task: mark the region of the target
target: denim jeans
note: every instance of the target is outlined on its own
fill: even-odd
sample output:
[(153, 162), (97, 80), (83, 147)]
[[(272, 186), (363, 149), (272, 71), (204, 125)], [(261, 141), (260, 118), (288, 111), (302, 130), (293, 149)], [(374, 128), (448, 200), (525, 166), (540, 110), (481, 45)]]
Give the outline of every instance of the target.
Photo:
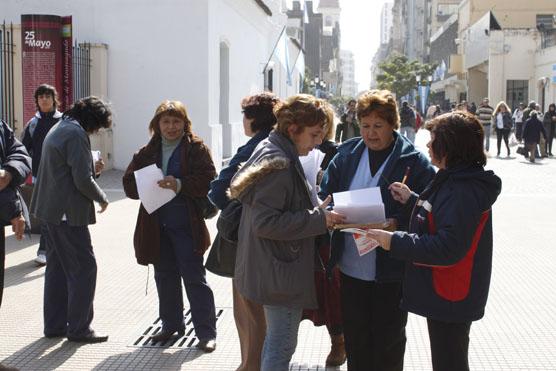
[(261, 371), (287, 371), (289, 368), (289, 363), (295, 351), (297, 343), (298, 330), (302, 315), (302, 309), (294, 309), (285, 307), (265, 305), (264, 309), (267, 327), (262, 356)]

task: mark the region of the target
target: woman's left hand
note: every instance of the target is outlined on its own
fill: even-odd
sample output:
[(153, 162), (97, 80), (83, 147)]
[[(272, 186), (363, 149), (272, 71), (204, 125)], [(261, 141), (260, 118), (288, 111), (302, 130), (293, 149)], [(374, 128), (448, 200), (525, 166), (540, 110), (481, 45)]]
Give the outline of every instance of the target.
[(173, 176), (169, 175), (163, 178), (163, 179), (158, 181), (157, 183), (161, 188), (170, 189), (177, 193), (177, 180)]
[(384, 250), (389, 251), (390, 249), (391, 241), (393, 233), (391, 232), (386, 231), (378, 229), (368, 229), (367, 232), (367, 236), (376, 240), (379, 244)]

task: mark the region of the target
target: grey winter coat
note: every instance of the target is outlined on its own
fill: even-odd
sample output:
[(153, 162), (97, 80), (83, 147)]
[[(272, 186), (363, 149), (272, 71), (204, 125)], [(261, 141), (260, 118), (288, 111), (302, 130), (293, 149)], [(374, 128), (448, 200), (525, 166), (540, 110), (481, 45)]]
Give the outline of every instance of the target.
[(273, 305), (294, 308), (317, 308), (314, 278), (315, 250), (315, 237), (326, 232), (326, 220), (324, 211), (314, 206), (311, 200), (309, 188), (294, 144), (285, 136), (274, 131), (267, 138), (259, 144), (248, 161), (232, 179), (230, 190), (231, 197), (239, 199), (243, 206), (238, 238), (238, 246), (234, 279), (236, 287), (241, 294), (249, 299), (264, 305)]

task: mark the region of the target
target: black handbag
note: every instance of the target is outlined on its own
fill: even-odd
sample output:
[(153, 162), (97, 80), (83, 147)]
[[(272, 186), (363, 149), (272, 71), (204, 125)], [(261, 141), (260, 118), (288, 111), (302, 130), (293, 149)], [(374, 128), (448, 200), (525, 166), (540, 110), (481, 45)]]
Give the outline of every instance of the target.
[(220, 276), (227, 277), (233, 277), (235, 268), (235, 263), (237, 250), (238, 232), (242, 210), (242, 203), (234, 199), (228, 205), (225, 209), (221, 211), (220, 215), (217, 221), (217, 226), (218, 232), (215, 238), (205, 264), (205, 268), (211, 272)]
[(192, 199), (200, 215), (205, 219), (210, 219), (214, 217), (218, 212), (218, 210), (216, 206), (210, 202), (210, 200), (206, 196), (204, 197), (192, 197)]

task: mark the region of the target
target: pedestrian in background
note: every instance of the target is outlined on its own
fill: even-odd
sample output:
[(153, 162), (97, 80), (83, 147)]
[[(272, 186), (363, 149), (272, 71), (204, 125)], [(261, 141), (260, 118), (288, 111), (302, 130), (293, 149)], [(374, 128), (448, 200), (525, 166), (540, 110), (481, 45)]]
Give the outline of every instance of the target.
[[(32, 184), (35, 184), (40, 164), (43, 143), (46, 136), (50, 130), (62, 117), (62, 113), (57, 110), (59, 104), (57, 91), (53, 86), (46, 84), (42, 84), (35, 90), (34, 97), (37, 111), (34, 116), (26, 125), (22, 134), (22, 142), (32, 159)], [(46, 252), (48, 240), (48, 230), (45, 224), (41, 224), (40, 229), (41, 234), (37, 254), (35, 261), (37, 265), (42, 266), (46, 264)]]
[(530, 116), (525, 123), (523, 130), (523, 140), (527, 149), (529, 153), (529, 158), (531, 163), (534, 163), (538, 146), (540, 142), (541, 134), (546, 140), (547, 134), (544, 127), (542, 122), (538, 118), (538, 113), (534, 110), (532, 110), (529, 115)]
[(336, 129), (336, 133), (335, 138), (338, 143), (346, 141), (354, 137), (360, 136), (360, 128), (357, 119), (355, 109), (356, 103), (356, 99), (350, 99), (347, 104), (345, 112), (341, 115), (340, 122)]
[[(390, 258), (384, 251), (374, 250), (360, 257), (352, 234), (334, 231), (331, 240), (332, 248), (330, 260), (327, 268), (330, 276), (334, 266), (339, 265), (341, 288), (341, 307), (346, 351), (349, 370), (403, 370), (406, 339), (405, 328), (407, 320), (407, 312), (399, 309), (401, 294), (401, 281), (403, 277), (403, 264)], [(386, 90), (370, 90), (361, 95), (357, 103), (357, 114), (361, 127), (362, 138), (354, 138), (340, 145), (337, 153), (328, 166), (321, 184), (320, 198), (324, 199), (334, 193), (380, 186), (386, 217), (396, 219), (400, 229), (406, 230), (409, 216), (404, 212), (404, 206), (394, 201), (388, 190), (389, 180), (401, 180), (410, 168), (406, 182), (420, 193), (434, 176), (434, 169), (424, 154), (418, 151), (408, 139), (397, 132), (400, 124), (397, 103), (392, 93)]]
[(377, 240), (390, 257), (406, 262), (403, 292), (402, 309), (427, 318), (433, 370), (469, 371), (468, 352), (471, 323), (483, 317), (489, 291), (492, 261), (493, 240), (492, 231), (492, 206), (501, 192), (501, 180), (491, 171), (485, 171), (486, 157), (483, 148), (483, 133), (482, 126), (473, 114), (458, 112), (440, 116), (426, 125), (431, 132), (431, 139), (427, 145), (432, 163), (440, 169), (430, 184), (417, 197), (407, 185), (399, 182), (393, 184), (390, 188), (393, 198), (408, 207), (404, 210), (412, 210), (409, 232), (389, 232), (381, 230), (368, 230), (368, 236)]
[(90, 343), (103, 342), (107, 340), (108, 336), (98, 334), (90, 327), (93, 317), (93, 304), (96, 284), (97, 266), (88, 226), (96, 222), (93, 200), (100, 204), (100, 213), (104, 212), (108, 206), (108, 199), (95, 180), (95, 174), (99, 169), (94, 169), (89, 136), (102, 128), (109, 128), (111, 124), (111, 112), (108, 106), (97, 97), (88, 97), (76, 101), (69, 110), (64, 113), (60, 122), (52, 128), (43, 143), (42, 156), (31, 204), (32, 213), (47, 225), (48, 233), (47, 265), (45, 275), (44, 300), (44, 334), (46, 338), (67, 337), (70, 341)]
[(517, 141), (520, 143), (522, 142), (522, 138), (523, 124), (524, 123), (523, 118), (525, 108), (525, 104), (523, 103), (519, 103), (519, 105), (515, 110), (512, 117), (514, 121), (515, 127), (515, 133)]
[(402, 107), (399, 113), (400, 119), (400, 133), (406, 137), (411, 143), (414, 143), (416, 130), (415, 131), (416, 121), (416, 116), (415, 112), (409, 105), (407, 101), (402, 102)]
[(148, 128), (151, 135), (149, 142), (134, 155), (123, 177), (123, 185), (126, 196), (132, 199), (139, 199), (134, 171), (153, 164), (162, 169), (163, 178), (157, 181), (159, 188), (170, 190), (177, 194), (174, 198), (151, 214), (147, 213), (142, 203), (139, 208), (134, 237), (134, 245), (137, 262), (142, 265), (153, 264), (159, 303), (159, 313), (162, 323), (162, 330), (150, 337), (153, 343), (168, 341), (177, 332), (178, 336), (183, 336), (185, 332), (183, 295), (181, 281), (183, 281), (191, 310), (191, 316), (196, 336), (199, 340), (197, 347), (206, 352), (213, 352), (216, 347), (216, 317), (213, 293), (206, 280), (206, 273), (203, 264), (203, 255), (210, 244), (210, 236), (201, 212), (195, 205), (193, 198), (207, 197), (210, 182), (217, 175), (208, 147), (192, 132), (192, 125), (183, 102), (165, 100), (158, 106)]
[(248, 299), (263, 305), (266, 319), (266, 334), (262, 354), (261, 369), (265, 371), (272, 370), (288, 370), (290, 361), (295, 351), (299, 326), (303, 308), (317, 308), (314, 277), (315, 251), (315, 237), (327, 232), (327, 228), (343, 221), (343, 216), (324, 209), (326, 205), (314, 205), (299, 157), (306, 155), (322, 142), (328, 123), (323, 101), (310, 95), (300, 94), (291, 97), (274, 109), (277, 120), (276, 129), (270, 133), (268, 138), (259, 144), (248, 161), (236, 174), (232, 180), (230, 188), (231, 196), (241, 201), (242, 207), (234, 283), (239, 293)]
[(475, 115), (477, 111), (477, 107), (475, 103), (476, 102), (472, 102), (470, 106), (469, 107), (468, 111), (471, 113)]
[[(230, 161), (227, 167), (222, 169), (217, 179), (211, 182), (208, 197), (220, 210), (223, 210), (231, 203), (227, 193), (232, 179), (242, 164), (248, 160), (259, 143), (267, 138), (276, 123), (276, 118), (273, 111), (275, 107), (281, 100), (272, 93), (264, 92), (246, 97), (241, 101), (244, 134), (250, 138), (246, 144), (240, 147)], [(247, 298), (239, 293), (232, 279), (233, 306), (234, 318), (239, 337), (241, 354), (241, 363), (236, 371), (255, 371), (260, 369), (261, 363), (261, 354), (266, 332), (264, 310), (262, 305)], [(231, 262), (214, 262), (218, 264), (225, 264), (231, 271), (227, 277), (233, 277), (237, 245), (229, 247), (231, 243), (217, 234), (206, 264), (208, 268), (213, 259), (231, 259)], [(229, 250), (232, 257), (220, 251), (220, 258), (215, 256), (219, 250)]]
[(493, 119), (492, 115), (493, 115), (494, 110), (489, 104), (489, 99), (485, 97), (477, 111), (478, 118), (482, 126), (483, 126), (485, 143), (484, 147), (487, 153), (489, 150), (490, 145), (491, 125)]
[(509, 136), (510, 132), (512, 128), (512, 120), (509, 107), (507, 105), (504, 101), (500, 101), (497, 105), (493, 114), (493, 118), (495, 123), (497, 138), (497, 156), (500, 156), (501, 146), (502, 139), (506, 145), (507, 151), (507, 157), (510, 157)]
[(552, 150), (552, 146), (555, 133), (556, 119), (556, 104), (552, 103), (549, 106), (548, 110), (545, 114), (543, 120), (543, 125), (548, 136), (546, 141), (546, 145), (545, 152), (548, 156), (553, 156)]

